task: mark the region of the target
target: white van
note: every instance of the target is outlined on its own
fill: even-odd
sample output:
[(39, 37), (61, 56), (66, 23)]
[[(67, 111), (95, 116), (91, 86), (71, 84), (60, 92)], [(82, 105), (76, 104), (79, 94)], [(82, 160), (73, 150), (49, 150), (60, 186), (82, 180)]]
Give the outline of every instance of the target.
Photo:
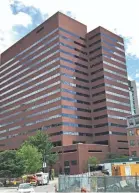
[(38, 180), (38, 185), (45, 185), (49, 183), (49, 174), (47, 173), (39, 172), (41, 173), (36, 173), (36, 176)]

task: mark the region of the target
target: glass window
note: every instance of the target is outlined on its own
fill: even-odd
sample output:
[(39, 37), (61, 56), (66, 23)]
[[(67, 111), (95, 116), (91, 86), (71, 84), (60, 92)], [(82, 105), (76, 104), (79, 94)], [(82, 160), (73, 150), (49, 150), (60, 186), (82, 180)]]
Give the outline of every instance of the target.
[(129, 132), (129, 136), (133, 136), (134, 135), (134, 131), (133, 130), (129, 130), (128, 134)]
[(137, 156), (137, 152), (135, 151), (131, 151), (131, 155), (134, 157)]
[(135, 140), (130, 140), (130, 146), (135, 146)]
[(71, 165), (77, 165), (77, 160), (72, 160), (71, 163)]

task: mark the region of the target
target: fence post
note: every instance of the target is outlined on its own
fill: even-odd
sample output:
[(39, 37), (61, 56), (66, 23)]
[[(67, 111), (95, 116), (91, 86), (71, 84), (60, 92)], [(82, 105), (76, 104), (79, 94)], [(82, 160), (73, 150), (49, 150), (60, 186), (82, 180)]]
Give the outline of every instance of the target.
[(137, 178), (137, 174), (136, 172), (135, 181), (136, 193), (138, 190), (138, 183)]
[(105, 175), (104, 177), (104, 192), (106, 192), (107, 188), (106, 179)]

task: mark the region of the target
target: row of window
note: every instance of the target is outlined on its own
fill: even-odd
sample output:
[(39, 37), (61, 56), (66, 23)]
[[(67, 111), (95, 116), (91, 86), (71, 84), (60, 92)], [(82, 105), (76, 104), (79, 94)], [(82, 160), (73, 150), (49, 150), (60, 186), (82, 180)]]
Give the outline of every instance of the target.
[(79, 88), (87, 90), (89, 90), (89, 88), (84, 86), (83, 86), (73, 83), (67, 81), (61, 80), (61, 84), (62, 83), (66, 85), (69, 85), (70, 86)]
[[(60, 46), (61, 44), (63, 46), (71, 49), (81, 53), (82, 54), (87, 55), (87, 52), (85, 52), (74, 47), (70, 45), (66, 44), (62, 42), (60, 42)], [(66, 37), (61, 35), (60, 37), (63, 37), (61, 38), (66, 39)]]
[[(48, 48), (47, 43), (46, 44), (46, 48), (48, 49), (46, 49), (33, 57), (27, 61), (23, 62), (22, 62), (21, 58), (20, 61), (18, 62), (20, 62), (18, 66), (12, 70), (11, 70), (7, 73), (5, 75), (1, 76), (1, 79), (8, 75), (9, 74), (10, 74), (18, 69), (23, 67), (23, 66), (28, 64), (28, 66), (32, 66), (32, 64), (30, 64), (31, 62), (42, 55), (43, 55), (51, 50), (53, 50), (53, 48), (57, 47), (57, 49), (59, 49), (58, 45), (60, 44), (58, 43), (56, 43)], [(58, 36), (55, 37), (50, 40), (51, 42), (55, 40), (56, 39), (58, 39)], [(49, 59), (49, 55), (51, 55), (49, 52), (48, 57)], [(22, 71), (21, 69), (20, 71)]]
[(118, 132), (111, 131), (107, 131), (105, 132), (95, 133), (95, 136), (110, 135), (118, 135), (127, 136), (127, 134), (126, 133)]
[(110, 126), (115, 127), (122, 128), (126, 128), (128, 126), (126, 125), (119, 124), (113, 123), (108, 122), (110, 123), (106, 123), (95, 125), (94, 124), (94, 128), (97, 128), (109, 126), (110, 128)]
[(92, 94), (92, 97), (95, 97), (106, 93), (107, 94), (108, 94), (119, 97), (129, 99), (129, 97), (124, 95), (118, 94), (113, 92), (107, 91), (102, 91), (94, 94)]
[(125, 56), (124, 56), (120, 54), (119, 54), (111, 49), (107, 48), (103, 46), (102, 47), (103, 49), (108, 52), (116, 55), (122, 58), (125, 58)]
[(122, 105), (125, 106), (129, 106), (130, 108), (130, 104), (128, 103), (120, 102), (116, 100), (114, 100), (107, 98), (108, 99), (104, 99), (98, 100), (93, 102), (93, 104), (96, 104), (107, 101), (108, 102), (109, 102)]
[[(66, 92), (72, 94), (76, 94), (76, 92), (66, 89), (61, 89), (63, 90), (58, 89), (54, 91), (53, 91), (38, 97), (39, 98), (32, 99), (25, 103), (23, 105), (27, 105), (27, 104), (34, 103), (34, 102), (47, 97), (57, 93), (61, 91)], [(62, 97), (63, 100), (65, 100), (73, 102), (77, 102), (77, 103), (89, 105), (90, 103), (85, 101), (79, 100), (72, 98), (66, 97)], [(19, 105), (15, 106), (9, 109), (3, 110), (0, 113), (1, 114), (8, 112), (9, 112), (18, 108), (21, 106), (22, 106), (22, 105)], [(77, 93), (77, 95), (81, 95), (86, 97), (88, 97), (88, 95), (86, 96), (86, 95), (81, 93)], [(48, 103), (46, 104), (49, 104), (49, 100)], [(2, 105), (1, 109), (3, 107)]]
[(119, 112), (131, 114), (131, 111), (124, 110), (116, 108), (111, 107), (107, 107), (108, 110), (116, 111)]
[[(21, 52), (11, 59), (7, 61), (3, 64), (0, 66), (2, 67), (9, 63), (15, 59), (19, 56), (21, 56), (21, 55), (29, 50), (34, 47), (38, 44), (46, 39), (53, 34), (59, 30), (63, 31), (68, 34), (70, 34), (70, 35), (75, 37), (79, 39), (81, 39), (81, 37), (73, 33), (68, 31), (69, 30), (62, 29), (64, 28), (58, 27), (60, 28), (57, 28), (52, 31), (46, 35), (42, 38), (37, 41), (27, 48)], [(27, 58), (27, 53), (26, 56)]]
[(123, 46), (125, 45), (123, 43), (118, 41), (117, 39), (113, 37), (108, 35), (109, 34), (102, 33), (98, 33), (94, 35), (89, 38), (89, 40), (91, 40), (97, 37), (98, 36), (102, 35), (103, 36), (109, 39), (115, 43), (117, 43)]
[[(53, 34), (58, 31), (58, 28), (57, 28), (42, 38), (37, 41), (27, 48), (25, 49), (21, 52), (6, 62), (1, 65), (1, 67), (2, 67), (9, 63), (15, 59), (19, 56), (20, 56), (29, 50), (34, 47), (41, 42)], [(27, 54), (26, 55), (27, 57)]]
[[(22, 93), (24, 93), (29, 90), (30, 90), (35, 87), (38, 87), (39, 85), (43, 85), (42, 84), (47, 82), (58, 77), (60, 77), (60, 73), (57, 73), (57, 74), (50, 76), (50, 77), (37, 82), (37, 83), (33, 85), (26, 88), (19, 90), (21, 91), (15, 92), (16, 93), (9, 95), (11, 96), (6, 97), (0, 101), (2, 102), (13, 97)], [(50, 85), (46, 86), (48, 87), (44, 87), (46, 88), (50, 88)], [(53, 82), (52, 86), (54, 84)], [(23, 96), (26, 97), (26, 95)]]
[(111, 70), (104, 68), (104, 71), (107, 72), (108, 72), (115, 75), (125, 78), (127, 78), (127, 76), (125, 75), (123, 75), (117, 72), (115, 72)]
[[(80, 102), (80, 103), (84, 101), (78, 101), (75, 99), (70, 98), (66, 97), (60, 97), (47, 101), (44, 103), (39, 104), (35, 106), (33, 106), (25, 110), (25, 111), (29, 111), (35, 109), (39, 107), (44, 106), (48, 104), (50, 104), (63, 99), (64, 100), (68, 101), (69, 100), (73, 102), (78, 102), (76, 103)], [(68, 106), (65, 105), (61, 107), (60, 105), (60, 108), (68, 108), (68, 109), (80, 111), (85, 112), (91, 112), (91, 110), (81, 108), (71, 107), (73, 106)], [(5, 117), (0, 119), (1, 120), (3, 120), (20, 114), (23, 112), (19, 111), (21, 112), (17, 112)], [(52, 108), (47, 110), (48, 112), (52, 110), (52, 109), (55, 110)], [(29, 117), (33, 116), (31, 115), (27, 116)], [(41, 112), (38, 113), (42, 114)]]
[(103, 63), (107, 65), (118, 69), (122, 71), (127, 72), (126, 68), (125, 70), (125, 65), (124, 68), (118, 66), (106, 61), (103, 61)]
[[(22, 120), (26, 120), (25, 119), (40, 115), (48, 113), (59, 109), (64, 108), (72, 110), (78, 110), (76, 109), (78, 108), (72, 107), (71, 109), (71, 106), (63, 105), (62, 106), (60, 105), (53, 107), (45, 110), (30, 114), (24, 117), (22, 117), (10, 122), (6, 122), (6, 123), (0, 125), (0, 127), (2, 127), (18, 122)], [(50, 120), (53, 119), (54, 116), (55, 119), (55, 116), (56, 116), (57, 119), (57, 116), (62, 117), (67, 117), (76, 119), (91, 120), (91, 118), (89, 117), (78, 116), (73, 114), (69, 114), (63, 113), (59, 115), (57, 115), (52, 116), (52, 117), (52, 118), (50, 117), (46, 118), (46, 120)], [(82, 109), (77, 109), (79, 110), (82, 111)], [(29, 124), (28, 122), (27, 124)]]
[(111, 107), (107, 107), (106, 106), (92, 110), (95, 112), (98, 112), (103, 110), (107, 110), (105, 109), (119, 112), (131, 114), (131, 111), (129, 111), (121, 109)]
[[(0, 107), (4, 107), (19, 101), (28, 97), (36, 94), (40, 92), (48, 89), (60, 84), (60, 81), (56, 81), (58, 82), (55, 82), (51, 84), (50, 84), (47, 86), (34, 91), (28, 94), (23, 96), (11, 101), (11, 102), (5, 104)], [(35, 84), (34, 86), (36, 86)], [(4, 102), (4, 99), (3, 100)]]
[(116, 43), (120, 44), (120, 45), (124, 46), (124, 43), (123, 43), (119, 41), (115, 38), (111, 36), (107, 35), (109, 34), (101, 33), (101, 35), (111, 40)]
[[(42, 66), (41, 66), (25, 75), (20, 77), (19, 79), (18, 77), (15, 81), (11, 81), (11, 83), (8, 83), (5, 87), (4, 85), (1, 89), (0, 87), (0, 90), (4, 90), (3, 89), (8, 87), (14, 84), (15, 83), (17, 83), (22, 80), (39, 71), (45, 68), (46, 67), (50, 66), (51, 65), (60, 60), (60, 58), (57, 58), (47, 63)], [(26, 83), (30, 83), (28, 82), (32, 81), (32, 79), (28, 79), (30, 80), (24, 82), (24, 83), (17, 85), (19, 86), (14, 87), (11, 89), (10, 90), (10, 91), (15, 89), (26, 84)], [(33, 77), (37, 79), (39, 75), (35, 77)], [(43, 70), (46, 72), (47, 70)], [(50, 71), (48, 70), (48, 74)], [(32, 66), (27, 67), (29, 68)], [(55, 69), (53, 68), (52, 67), (53, 70), (52, 71)], [(14, 76), (15, 75), (11, 76), (14, 77)], [(19, 73), (18, 76), (20, 73), (19, 71)]]
[[(92, 134), (88, 133), (75, 132), (69, 131), (59, 131), (61, 132), (51, 133), (50, 136), (53, 137), (51, 136), (64, 135), (79, 136), (93, 137), (92, 136)], [(34, 129), (27, 132), (25, 132), (17, 133), (12, 135), (1, 137), (0, 136), (0, 141), (11, 138), (21, 135), (26, 135), (31, 132), (34, 132), (40, 129)]]
[(118, 83), (125, 85), (128, 85), (128, 83), (114, 78), (107, 76), (104, 75), (104, 78), (110, 80), (111, 80)]
[(61, 65), (61, 67), (71, 71), (76, 72), (80, 74), (82, 74), (88, 76), (88, 73), (81, 71), (71, 67), (63, 65)]
[(72, 60), (66, 58), (60, 57), (60, 60), (64, 60), (62, 61), (66, 62), (79, 66), (83, 68), (88, 69), (88, 66), (87, 66), (83, 64), (81, 64), (77, 62), (72, 61)]
[[(46, 79), (44, 79), (44, 80), (37, 83), (36, 84), (22, 90), (17, 93), (14, 93), (14, 94), (7, 97), (1, 100), (1, 102), (2, 102), (10, 98), (12, 98), (12, 97), (27, 91), (37, 86), (46, 82), (50, 80), (55, 79), (55, 78), (60, 76), (60, 73), (58, 73)], [(28, 98), (26, 97), (31, 96), (46, 89), (50, 88), (56, 85), (60, 84), (60, 81), (56, 81), (58, 82), (55, 82), (45, 87), (39, 89), (33, 92), (28, 94), (29, 95), (25, 95), (19, 98), (8, 103), (3, 105), (2, 107), (6, 106), (10, 104), (14, 104), (12, 103), (19, 101), (24, 98)], [(74, 86), (76, 85), (72, 83), (65, 82), (67, 81), (63, 81), (64, 84), (68, 84), (67, 83), (69, 84), (67, 85)], [(78, 88), (82, 88), (88, 90), (90, 89), (87, 87), (82, 86), (78, 85), (77, 86)], [(90, 95), (83, 94), (84, 97), (86, 95), (88, 98), (89, 96)]]
[[(6, 99), (12, 98), (12, 97), (24, 92), (41, 84), (50, 80), (59, 76), (60, 76), (60, 73), (58, 73), (48, 78), (44, 79), (45, 80), (38, 82), (40, 83), (36, 83), (36, 84), (22, 90), (21, 91), (21, 87), (20, 90), (20, 91), (13, 94), (7, 97), (0, 101), (8, 100)], [(57, 66), (47, 71), (46, 71), (43, 73), (39, 75), (38, 76), (31, 79), (23, 83), (22, 86), (27, 84), (28, 83), (37, 79), (44, 75), (48, 74), (57, 69), (61, 66), (59, 65), (57, 65)], [(81, 81), (86, 82), (86, 80), (76, 77), (71, 76), (67, 74), (63, 73), (62, 75), (67, 76), (71, 78), (77, 79), (77, 80)], [(88, 87), (84, 87), (79, 85), (74, 85), (76, 84), (68, 83), (72, 85), (70, 86), (75, 86), (79, 88), (83, 88), (87, 90), (89, 90), (89, 89)], [(14, 89), (11, 89), (6, 92), (7, 93), (9, 92)], [(2, 95), (1, 93), (1, 96), (5, 94), (4, 92)], [(19, 86), (15, 87), (17, 88), (21, 86)], [(63, 65), (62, 66), (63, 68)]]
[(129, 90), (127, 89), (122, 88), (114, 85), (108, 84), (106, 82), (105, 86), (119, 90), (129, 93)]
[[(34, 102), (39, 100), (42, 99), (43, 99), (52, 95), (59, 93), (61, 90), (60, 89), (56, 89), (56, 90), (40, 96), (39, 97), (35, 97), (34, 99), (29, 100), (26, 102), (20, 105), (15, 106), (5, 110), (2, 110), (2, 112), (0, 112), (0, 114), (6, 113), (19, 108), (24, 105), (31, 104), (29, 103), (34, 103)], [(1, 110), (1, 106), (0, 108)]]
[(106, 91), (106, 94), (108, 94), (119, 97), (129, 99), (129, 97), (127, 96), (115, 93), (114, 92)]
[[(48, 63), (47, 63), (39, 68), (37, 68), (37, 69), (22, 77), (8, 84), (1, 89), (0, 90), (4, 89), (5, 88), (14, 84), (15, 83), (21, 81), (19, 80), (23, 80), (23, 79), (28, 77), (28, 76), (33, 74), (34, 73), (38, 72), (38, 71), (43, 69), (43, 68), (48, 66), (54, 63), (59, 60), (60, 60), (60, 58), (56, 58), (56, 59)], [(37, 79), (42, 76), (48, 74), (53, 71), (59, 68), (59, 65), (51, 69), (46, 71), (43, 73), (41, 73), (37, 76), (29, 80), (24, 82), (25, 83), (20, 84), (17, 86), (10, 89), (1, 95), (5, 95), (4, 94), (16, 89), (22, 86), (27, 84), (28, 83), (32, 82), (32, 81)], [(76, 71), (74, 70), (76, 69), (70, 68), (68, 68), (68, 70)], [(77, 71), (75, 72), (81, 73), (81, 71), (75, 70)], [(66, 67), (62, 65), (61, 67), (67, 68)], [(88, 75), (87, 74), (83, 72), (84, 75)], [(64, 58), (61, 59), (64, 60)]]
[(121, 120), (126, 120), (126, 117), (117, 116), (111, 115), (107, 114), (109, 115), (103, 115), (95, 117), (94, 116), (94, 120), (97, 120), (105, 118), (111, 118)]
[(70, 56), (78, 58), (83, 61), (88, 62), (88, 60), (84, 58), (71, 53), (63, 50), (61, 49), (60, 48), (60, 52)]
[[(20, 68), (25, 64), (26, 64), (31, 61), (42, 55), (52, 49), (58, 45), (60, 44), (58, 43), (55, 44), (42, 52), (37, 55), (36, 55), (33, 57), (27, 62), (22, 63), (21, 65), (16, 68), (15, 68), (9, 72), (9, 73), (2, 76), (1, 75), (1, 80), (3, 78), (14, 71)], [(61, 51), (61, 52), (65, 52), (62, 50), (57, 50), (57, 51), (52, 54), (50, 54), (46, 57), (44, 58), (47, 59), (52, 56), (54, 55), (54, 53), (57, 53)], [(30, 68), (35, 65), (39, 63), (37, 61), (37, 63), (29, 65), (29, 68)], [(21, 71), (20, 70), (20, 74), (29, 69), (27, 67), (26, 69), (25, 69)], [(2, 83), (7, 82), (9, 79), (6, 80), (0, 83)], [(15, 77), (17, 75), (19, 75), (19, 73), (18, 73), (13, 76)], [(40, 60), (41, 62), (45, 60), (43, 59)], [(54, 40), (54, 39), (55, 38), (51, 39)], [(83, 64), (82, 66), (84, 66)]]
[(113, 47), (118, 50), (119, 50), (124, 53), (125, 52), (123, 47), (123, 49), (107, 41), (103, 39), (101, 41), (108, 45)]
[(103, 53), (103, 57), (110, 59), (124, 65), (126, 65), (125, 62), (124, 62), (112, 57), (112, 56), (104, 54)]
[(25, 68), (21, 71), (20, 71), (16, 74), (15, 74), (9, 78), (8, 78), (0, 83), (1, 84), (6, 82), (9, 81), (9, 80), (14, 78), (19, 75), (23, 74), (23, 72), (25, 72), (35, 66), (39, 64), (39, 65), (43, 62), (50, 58), (60, 52), (58, 51), (60, 50), (56, 50), (56, 51), (48, 55), (36, 62), (32, 64), (27, 66), (27, 68)]
[(91, 54), (97, 52), (98, 50), (102, 50), (103, 49), (107, 52), (114, 54), (122, 58), (125, 58), (125, 56), (118, 53), (113, 50), (108, 48), (104, 46), (99, 46), (101, 47), (96, 48), (88, 53)]
[(107, 97), (106, 101), (109, 102), (111, 102), (117, 104), (119, 104), (125, 106), (129, 106), (130, 108), (130, 104), (128, 103), (120, 102), (116, 100), (108, 99)]
[(75, 95), (83, 96), (89, 98), (89, 95), (87, 94), (85, 94), (73, 91), (74, 90), (64, 89), (64, 88), (60, 90), (63, 92), (64, 92)]
[(64, 73), (61, 73), (62, 76), (65, 76), (72, 79), (77, 80), (82, 82), (89, 83), (89, 81), (88, 80), (76, 77), (75, 76)]

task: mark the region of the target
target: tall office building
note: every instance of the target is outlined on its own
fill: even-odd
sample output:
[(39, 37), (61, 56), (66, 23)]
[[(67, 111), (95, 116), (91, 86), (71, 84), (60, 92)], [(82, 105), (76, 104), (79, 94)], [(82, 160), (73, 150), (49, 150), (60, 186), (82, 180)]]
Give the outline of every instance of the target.
[(129, 93), (130, 99), (131, 111), (132, 115), (139, 114), (139, 108), (138, 101), (137, 90), (136, 83), (133, 79), (133, 81), (128, 80), (130, 81), (128, 81), (129, 85)]
[(23, 141), (30, 135), (34, 135), (37, 130), (47, 131), (50, 136), (52, 141), (55, 146), (63, 146), (81, 143), (91, 144), (94, 143), (101, 149), (105, 146), (109, 147), (108, 151), (116, 153), (128, 154), (128, 149), (126, 131), (126, 116), (130, 115), (129, 95), (125, 55), (123, 39), (103, 28), (99, 27), (87, 33), (87, 27), (79, 22), (58, 12), (7, 50), (1, 54), (0, 75), (0, 149), (13, 149), (18, 148)]

